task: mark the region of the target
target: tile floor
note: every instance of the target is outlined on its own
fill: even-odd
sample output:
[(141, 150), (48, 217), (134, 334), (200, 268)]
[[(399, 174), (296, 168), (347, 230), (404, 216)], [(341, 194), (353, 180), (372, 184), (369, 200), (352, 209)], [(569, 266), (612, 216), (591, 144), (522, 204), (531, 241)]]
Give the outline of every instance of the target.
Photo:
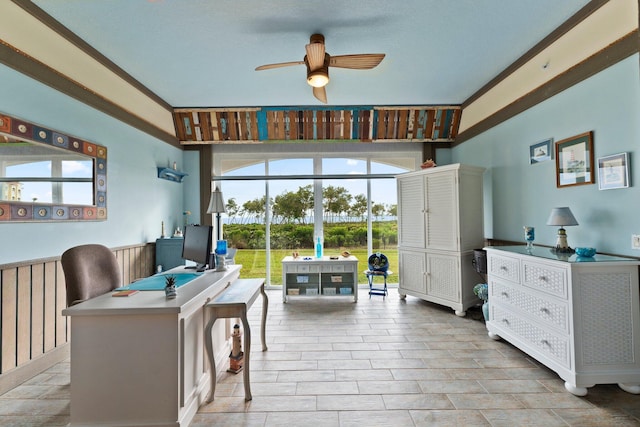
[[(245, 403), (242, 374), (220, 374), (214, 402), (201, 407), (191, 426), (341, 426), (584, 426), (640, 426), (640, 397), (622, 391), (615, 385), (599, 385), (591, 389), (587, 397), (576, 397), (565, 391), (561, 380), (553, 373), (508, 344), (488, 339), (479, 307), (470, 310), (465, 318), (455, 316), (452, 310), (410, 297), (405, 302), (398, 298), (397, 289), (390, 289), (390, 296), (369, 298), (365, 289), (361, 289), (357, 305), (345, 297), (304, 299), (298, 297), (283, 305), (280, 291), (269, 291), (270, 299), (267, 328), (268, 351), (263, 353), (259, 341), (260, 298), (250, 312), (254, 340), (251, 367), (253, 401)], [(63, 426), (69, 422), (69, 361), (57, 365), (24, 384), (0, 396), (0, 426)]]

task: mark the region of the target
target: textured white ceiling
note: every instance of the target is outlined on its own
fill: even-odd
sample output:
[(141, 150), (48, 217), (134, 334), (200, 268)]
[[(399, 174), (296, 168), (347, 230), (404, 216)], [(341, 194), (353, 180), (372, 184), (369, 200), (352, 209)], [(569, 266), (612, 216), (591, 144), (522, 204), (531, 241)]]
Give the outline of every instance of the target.
[(325, 35), (327, 53), (336, 55), (358, 53), (385, 53), (386, 57), (376, 69), (363, 71), (332, 68), (327, 92), (330, 105), (389, 105), (460, 104), (586, 4), (589, 0), (351, 0), (325, 0), (321, 1), (291, 0), (32, 0), (40, 7), (174, 107), (270, 106), (275, 105), (321, 105), (313, 96), (306, 82), (306, 68), (299, 66), (256, 72), (254, 67), (268, 63), (302, 60), (310, 34), (317, 32)]

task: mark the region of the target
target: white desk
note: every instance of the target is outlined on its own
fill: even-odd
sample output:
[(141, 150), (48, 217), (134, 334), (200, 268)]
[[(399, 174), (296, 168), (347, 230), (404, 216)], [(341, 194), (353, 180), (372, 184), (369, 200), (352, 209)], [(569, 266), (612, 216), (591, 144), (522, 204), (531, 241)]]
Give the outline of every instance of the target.
[[(63, 315), (71, 317), (71, 426), (188, 426), (200, 405), (204, 402), (210, 389), (210, 370), (205, 358), (204, 341), (204, 327), (207, 322), (204, 306), (239, 276), (241, 265), (233, 265), (223, 272), (208, 271), (193, 281), (179, 288), (175, 299), (167, 301), (163, 291), (142, 291), (132, 296), (115, 298), (107, 294), (63, 310)], [(217, 349), (226, 358), (228, 349), (224, 324), (219, 323), (220, 331), (215, 330)]]

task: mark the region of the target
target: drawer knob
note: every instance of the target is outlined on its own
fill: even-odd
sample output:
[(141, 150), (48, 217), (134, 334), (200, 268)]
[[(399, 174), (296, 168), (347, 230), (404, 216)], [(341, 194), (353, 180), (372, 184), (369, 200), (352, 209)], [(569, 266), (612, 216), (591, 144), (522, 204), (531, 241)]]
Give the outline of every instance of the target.
[(508, 319), (504, 318), (502, 319), (502, 323), (507, 324), (509, 324), (510, 323)]
[(503, 291), (502, 290), (501, 295), (507, 298), (509, 297), (509, 294), (507, 292)]
[(500, 270), (505, 271), (509, 270), (508, 269), (507, 267), (503, 265), (504, 266), (500, 266)]
[(546, 276), (540, 276), (539, 279), (540, 281), (547, 282), (548, 280)]
[(545, 307), (541, 307), (540, 310), (540, 312), (547, 314), (550, 314), (550, 311)]
[(551, 346), (548, 340), (544, 339), (540, 341), (541, 344), (545, 346), (549, 347)]

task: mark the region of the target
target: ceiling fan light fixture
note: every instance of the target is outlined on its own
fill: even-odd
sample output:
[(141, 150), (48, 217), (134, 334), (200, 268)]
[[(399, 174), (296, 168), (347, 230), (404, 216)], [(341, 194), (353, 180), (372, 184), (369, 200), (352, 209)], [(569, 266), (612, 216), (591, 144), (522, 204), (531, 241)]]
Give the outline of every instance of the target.
[(307, 81), (310, 86), (315, 87), (322, 87), (326, 86), (329, 82), (329, 78), (328, 73), (321, 69), (311, 72), (309, 72), (307, 76)]
[(305, 64), (307, 71), (307, 83), (313, 88), (312, 92), (315, 98), (326, 104), (327, 100), (326, 87), (330, 81), (329, 74), (329, 66), (334, 67), (358, 70), (366, 70), (374, 68), (384, 59), (385, 54), (355, 54), (332, 56), (325, 51), (324, 36), (321, 34), (313, 34), (310, 38), (310, 42), (305, 45), (306, 54), (302, 61), (295, 61), (267, 64), (256, 67), (256, 71), (266, 70), (270, 69)]

